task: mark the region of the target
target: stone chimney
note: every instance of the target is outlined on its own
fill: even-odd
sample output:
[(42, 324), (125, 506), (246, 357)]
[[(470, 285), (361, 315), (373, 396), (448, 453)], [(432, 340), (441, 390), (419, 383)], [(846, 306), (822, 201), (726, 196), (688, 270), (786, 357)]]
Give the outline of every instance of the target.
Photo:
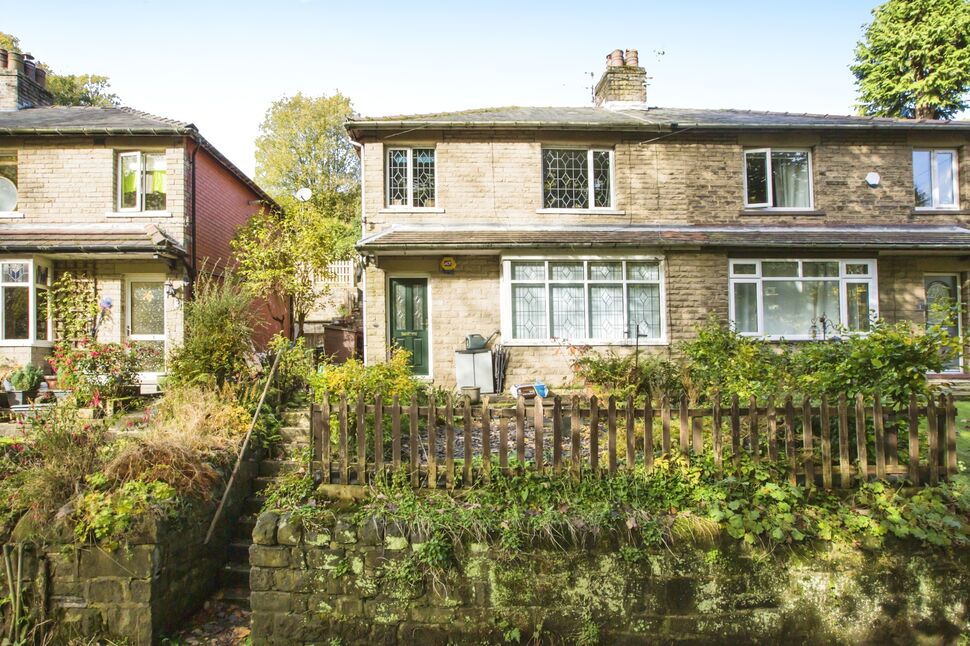
[(48, 106), (53, 104), (53, 98), (46, 86), (46, 73), (41, 67), (37, 66), (31, 55), (0, 49), (0, 110), (15, 110), (34, 107)]
[(606, 56), (606, 69), (594, 89), (594, 104), (598, 107), (629, 107), (635, 105), (643, 106), (646, 102), (646, 70), (638, 65), (638, 52), (634, 49), (628, 49), (624, 51), (617, 49)]

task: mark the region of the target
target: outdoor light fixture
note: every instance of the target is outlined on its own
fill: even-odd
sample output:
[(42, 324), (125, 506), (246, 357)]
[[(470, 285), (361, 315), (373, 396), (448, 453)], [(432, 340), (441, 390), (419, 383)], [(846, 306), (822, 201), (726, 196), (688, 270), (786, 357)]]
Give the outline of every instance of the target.
[(880, 173), (872, 171), (868, 173), (865, 177), (865, 181), (869, 187), (873, 188), (878, 187), (881, 181)]

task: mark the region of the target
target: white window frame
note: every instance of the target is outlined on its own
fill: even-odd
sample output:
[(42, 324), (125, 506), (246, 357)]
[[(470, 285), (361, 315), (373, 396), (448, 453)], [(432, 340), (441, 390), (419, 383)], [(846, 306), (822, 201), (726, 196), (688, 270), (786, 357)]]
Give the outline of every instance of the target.
[[(740, 332), (743, 336), (760, 337), (770, 340), (807, 341), (822, 339), (821, 331), (816, 338), (807, 330), (805, 334), (791, 335), (765, 335), (763, 295), (764, 282), (788, 281), (817, 282), (839, 282), (839, 317), (844, 326), (848, 320), (847, 286), (854, 284), (869, 284), (869, 305), (870, 317), (878, 317), (878, 269), (877, 260), (873, 258), (741, 258), (730, 258), (729, 263), (729, 279), (728, 292), (730, 325), (734, 326), (736, 321), (735, 284), (756, 284), (757, 308), (757, 330), (753, 332)], [(839, 262), (839, 277), (802, 277), (802, 265), (807, 262)], [(762, 277), (762, 262), (798, 262), (798, 276), (784, 277)], [(867, 276), (847, 275), (846, 266), (852, 264), (865, 264), (870, 268)], [(734, 267), (739, 264), (755, 264), (755, 274), (735, 274)], [(854, 335), (866, 335), (865, 331), (850, 331)]]
[[(147, 341), (163, 341), (163, 367), (167, 359), (169, 347), (168, 338), (169, 326), (168, 295), (166, 291), (167, 277), (163, 274), (126, 274), (124, 291), (125, 309), (125, 339), (132, 342)], [(131, 330), (132, 304), (132, 287), (134, 283), (141, 283), (145, 282), (162, 282), (163, 334), (132, 334)], [(157, 383), (159, 377), (165, 375), (164, 371), (138, 372), (140, 382), (150, 384)]]
[[(503, 345), (512, 346), (560, 346), (564, 343), (603, 346), (624, 346), (637, 344), (637, 339), (629, 335), (629, 317), (627, 286), (631, 284), (655, 284), (659, 286), (660, 336), (652, 338), (641, 337), (638, 344), (642, 346), (668, 346), (666, 275), (666, 258), (661, 255), (545, 255), (525, 255), (503, 256), (501, 264), (501, 326)], [(558, 284), (569, 284), (582, 285), (584, 292), (584, 319), (587, 331), (590, 325), (589, 284), (608, 284), (622, 287), (623, 299), (624, 339), (570, 338), (549, 337), (540, 339), (514, 339), (511, 267), (512, 262), (545, 262), (545, 278), (540, 281), (514, 281), (529, 284), (543, 283), (545, 289), (547, 326), (547, 333), (551, 333), (552, 328), (551, 287)], [(589, 279), (588, 262), (623, 262), (621, 281), (608, 281)], [(584, 262), (583, 280), (549, 280), (549, 264), (559, 262)], [(658, 262), (659, 281), (627, 280), (626, 262)]]
[[(743, 201), (745, 209), (751, 209), (776, 212), (796, 212), (811, 211), (815, 209), (814, 194), (813, 152), (811, 148), (782, 148), (763, 147), (759, 148), (745, 148), (742, 152)], [(772, 170), (771, 157), (773, 152), (785, 153), (783, 152), (808, 153), (809, 203), (808, 207), (778, 207), (772, 206), (773, 200), (773, 191), (771, 177)], [(749, 154), (765, 154), (767, 159), (766, 172), (766, 189), (767, 202), (761, 203), (748, 203), (747, 159)]]
[[(926, 152), (930, 154), (931, 185), (931, 198), (932, 204), (928, 206), (913, 206), (916, 211), (958, 210), (960, 205), (958, 149), (944, 148), (913, 148), (911, 158), (911, 169), (914, 176), (915, 170), (912, 158), (917, 152)], [(952, 161), (953, 192), (954, 200), (952, 204), (939, 204), (939, 188), (938, 171), (936, 161), (937, 153), (950, 153)]]
[[(433, 145), (415, 145), (413, 146), (395, 146), (386, 148), (384, 158), (384, 199), (385, 209), (395, 211), (409, 211), (440, 212), (438, 193), (438, 171), (437, 148)], [(416, 150), (431, 150), (434, 157), (434, 207), (422, 207), (414, 206), (413, 168), (414, 164), (413, 153)], [(407, 205), (392, 205), (390, 198), (390, 175), (389, 168), (391, 154), (396, 151), (406, 151), (407, 165), (406, 171), (407, 193)]]
[[(160, 155), (165, 156), (165, 152), (160, 150), (141, 150), (137, 151), (123, 151), (118, 153), (117, 172), (117, 184), (116, 207), (118, 213), (134, 213), (167, 214), (168, 210), (149, 211), (144, 208), (145, 160), (144, 155)], [(138, 180), (136, 186), (136, 207), (122, 207), (123, 191), (123, 158), (133, 157), (137, 160), (138, 170)], [(168, 178), (168, 163), (166, 158), (166, 183)], [(166, 192), (166, 210), (168, 207), (168, 197)]]
[(5, 339), (0, 336), (0, 346), (14, 347), (19, 346), (38, 346), (49, 347), (53, 345), (53, 335), (52, 322), (49, 308), (47, 320), (48, 338), (44, 339), (37, 338), (36, 323), (37, 302), (39, 289), (35, 281), (36, 272), (38, 267), (43, 267), (48, 270), (48, 277), (47, 282), (42, 289), (50, 290), (53, 270), (48, 263), (38, 259), (19, 257), (15, 258), (0, 258), (0, 263), (24, 263), (28, 265), (28, 281), (24, 283), (4, 283), (0, 273), (0, 335), (4, 327), (4, 311), (2, 297), (3, 287), (28, 288), (28, 321), (29, 335), (27, 339)]
[[(555, 145), (551, 144), (542, 146), (540, 154), (539, 175), (540, 199), (538, 213), (572, 213), (595, 212), (616, 212), (616, 175), (615, 152), (613, 148), (599, 147), (589, 147), (570, 145)], [(544, 169), (544, 155), (547, 150), (574, 150), (587, 152), (588, 183), (587, 190), (588, 207), (562, 208), (561, 207), (545, 207)], [(594, 206), (595, 202), (594, 185), (592, 174), (593, 162), (593, 155), (598, 152), (609, 154), (610, 185), (609, 206)]]

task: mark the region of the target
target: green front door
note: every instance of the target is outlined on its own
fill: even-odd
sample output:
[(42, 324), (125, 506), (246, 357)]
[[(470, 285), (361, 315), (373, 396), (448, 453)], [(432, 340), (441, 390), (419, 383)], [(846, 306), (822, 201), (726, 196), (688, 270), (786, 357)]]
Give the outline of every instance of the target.
[(425, 376), (429, 375), (429, 326), (427, 288), (427, 278), (391, 278), (390, 283), (390, 338), (392, 345), (405, 349), (410, 353), (412, 366), (415, 374)]

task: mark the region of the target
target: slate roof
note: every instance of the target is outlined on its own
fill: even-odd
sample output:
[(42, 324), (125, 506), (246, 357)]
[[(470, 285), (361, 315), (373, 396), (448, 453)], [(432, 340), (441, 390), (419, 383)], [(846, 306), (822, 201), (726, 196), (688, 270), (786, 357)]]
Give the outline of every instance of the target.
[(495, 249), (548, 248), (564, 249), (657, 247), (666, 248), (689, 247), (776, 248), (792, 247), (841, 249), (845, 248), (883, 250), (896, 249), (970, 251), (970, 229), (958, 226), (913, 225), (859, 226), (848, 225), (818, 226), (714, 226), (688, 225), (659, 226), (649, 225), (583, 225), (548, 227), (531, 227), (492, 225), (466, 225), (445, 227), (438, 225), (393, 225), (387, 229), (362, 238), (356, 247), (363, 252), (405, 252), (418, 250), (432, 252), (467, 249)]
[(187, 136), (196, 141), (228, 170), (271, 206), (277, 206), (271, 197), (250, 178), (201, 135), (194, 124), (161, 117), (126, 107), (115, 107), (109, 108), (70, 106), (45, 106), (0, 112), (0, 135), (20, 136)]
[(24, 224), (0, 224), (0, 252), (13, 253), (41, 252), (46, 253), (124, 253), (133, 252), (156, 253), (169, 256), (183, 256), (187, 253), (155, 225), (46, 225)]
[(818, 129), (867, 128), (954, 130), (970, 131), (970, 121), (944, 121), (837, 115), (723, 109), (717, 110), (704, 109), (627, 106), (608, 109), (600, 107), (523, 107), (513, 106), (431, 114), (378, 117), (359, 117), (348, 121), (347, 128), (354, 134), (367, 130), (376, 130), (427, 127), (442, 128), (588, 129), (623, 130), (663, 130), (689, 128), (719, 129)]

